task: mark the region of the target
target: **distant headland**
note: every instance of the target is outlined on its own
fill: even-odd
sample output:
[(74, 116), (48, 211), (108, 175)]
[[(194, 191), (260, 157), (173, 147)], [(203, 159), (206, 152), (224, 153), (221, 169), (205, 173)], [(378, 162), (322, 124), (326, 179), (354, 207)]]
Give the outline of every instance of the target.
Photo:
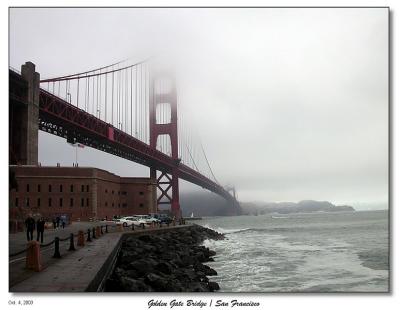
[(293, 202), (281, 202), (259, 203), (247, 202), (249, 203), (241, 203), (242, 211), (243, 214), (264, 214), (277, 213), (282, 214), (299, 213), (322, 212), (335, 212), (356, 211), (352, 206), (344, 205), (335, 205), (327, 201), (303, 200), (297, 203)]
[[(251, 214), (255, 214), (259, 215), (264, 214), (278, 213), (282, 214), (297, 213), (324, 212), (336, 212), (355, 211), (354, 206), (344, 205), (335, 205), (332, 203), (327, 201), (305, 200), (297, 202), (239, 202), (242, 210), (242, 215)], [(202, 217), (205, 216), (219, 216), (230, 215), (230, 209), (231, 209), (224, 199), (213, 194), (209, 193), (183, 193), (181, 196), (181, 208), (185, 217), (190, 217), (192, 213), (196, 216)]]

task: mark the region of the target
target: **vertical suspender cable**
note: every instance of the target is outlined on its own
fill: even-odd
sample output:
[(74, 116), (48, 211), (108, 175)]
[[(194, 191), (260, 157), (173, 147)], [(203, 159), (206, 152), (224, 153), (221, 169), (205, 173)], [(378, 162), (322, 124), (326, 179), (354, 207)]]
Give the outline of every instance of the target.
[(142, 109), (142, 67), (140, 64), (139, 69), (140, 67), (139, 82), (139, 101), (138, 114), (138, 118), (139, 134), (138, 138), (141, 139), (142, 131), (142, 117), (141, 113)]
[(117, 128), (121, 129), (122, 125), (121, 116), (121, 83), (121, 71), (119, 71), (118, 74), (118, 125), (119, 127)]
[(119, 80), (120, 72), (118, 71), (116, 75), (116, 116), (117, 126), (118, 130), (120, 128), (119, 115)]
[(101, 115), (102, 103), (102, 80), (101, 69), (100, 72), (100, 77), (99, 75), (100, 80), (99, 93), (100, 98), (99, 105), (99, 119), (101, 119)]
[(127, 131), (128, 125), (128, 89), (128, 70), (124, 70), (125, 74), (125, 78), (124, 79), (125, 83), (124, 88), (124, 98), (125, 102), (124, 107), (125, 113), (124, 111), (125, 125), (125, 132)]
[(147, 125), (148, 119), (148, 115), (147, 111), (149, 98), (148, 95), (148, 86), (149, 88), (148, 79), (148, 69), (146, 66), (145, 75), (145, 92), (146, 96), (145, 105), (145, 113), (144, 117), (145, 123), (145, 127), (144, 142), (147, 143), (147, 131), (148, 127)]
[(78, 79), (77, 82), (77, 106), (79, 109), (79, 85), (80, 79)]
[(108, 87), (107, 82), (107, 78), (108, 74), (106, 74), (105, 77), (105, 122), (107, 122), (107, 85)]
[(89, 85), (90, 85), (89, 80), (91, 78), (87, 78), (85, 87), (85, 111), (88, 112), (89, 112), (88, 109), (89, 93), (90, 92)]
[(125, 75), (125, 70), (122, 70), (121, 73), (121, 98), (122, 96), (121, 105), (121, 121), (122, 125), (121, 126), (121, 130), (123, 130), (123, 128), (125, 121), (124, 117), (125, 117), (124, 111), (125, 107), (125, 80), (124, 73)]
[(137, 104), (138, 98), (137, 94), (138, 88), (138, 69), (136, 65), (135, 70), (135, 76), (136, 74), (135, 81), (135, 136), (137, 139), (137, 113), (138, 109)]
[(120, 130), (122, 130), (122, 119), (121, 115), (122, 99), (122, 81), (123, 81), (122, 77), (122, 73), (123, 72), (119, 71), (119, 88), (118, 86), (119, 92), (119, 118)]
[(125, 132), (128, 132), (128, 109), (129, 95), (128, 78), (128, 69), (126, 69), (125, 72)]
[(99, 119), (100, 118), (101, 100), (100, 94), (101, 92), (101, 75), (98, 75), (97, 78), (97, 95), (96, 93), (97, 98), (96, 103), (97, 101), (96, 111), (96, 115)]
[(112, 95), (111, 106), (112, 111), (111, 114), (111, 123), (114, 127), (114, 71), (112, 74), (112, 85), (111, 90), (112, 92), (111, 97)]
[(141, 139), (142, 135), (142, 103), (143, 105), (142, 98), (142, 65), (140, 65), (140, 93), (139, 110), (139, 139)]
[(122, 70), (121, 73), (121, 99), (120, 116), (121, 126), (121, 130), (123, 130), (124, 122), (124, 105), (125, 101), (124, 94), (124, 70)]
[(133, 73), (133, 67), (131, 67), (131, 71), (130, 86), (130, 118), (130, 127), (131, 135), (132, 137), (133, 121), (133, 98), (132, 93), (133, 89), (133, 76), (132, 71)]
[(116, 94), (116, 110), (115, 108), (116, 114), (116, 125), (119, 130), (120, 125), (119, 124), (119, 92), (119, 72), (117, 72), (116, 75), (116, 84), (115, 88)]
[(92, 98), (93, 96), (92, 101), (93, 104), (92, 105), (92, 116), (94, 113), (94, 102), (95, 98), (94, 100), (95, 95), (94, 97), (95, 93), (95, 79), (93, 76), (93, 81), (92, 86), (93, 90), (92, 88)]

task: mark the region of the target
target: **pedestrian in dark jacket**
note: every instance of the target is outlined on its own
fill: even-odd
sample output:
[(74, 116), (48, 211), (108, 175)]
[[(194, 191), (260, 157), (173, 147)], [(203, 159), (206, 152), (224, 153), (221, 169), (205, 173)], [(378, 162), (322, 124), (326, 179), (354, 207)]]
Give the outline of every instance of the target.
[(40, 237), (40, 242), (43, 243), (43, 237), (45, 226), (45, 221), (43, 217), (39, 219), (36, 224), (37, 228), (37, 240), (38, 242)]
[(27, 219), (26, 218), (25, 223), (27, 231), (27, 241), (29, 241), (33, 240), (33, 232), (35, 229), (35, 221), (34, 219), (30, 214)]
[(62, 225), (61, 223), (63, 230), (65, 227), (65, 220), (62, 220)]
[(56, 219), (57, 229), (60, 225), (60, 217), (57, 216)]
[(57, 225), (56, 220), (54, 217), (52, 220), (54, 231), (56, 228), (56, 223)]

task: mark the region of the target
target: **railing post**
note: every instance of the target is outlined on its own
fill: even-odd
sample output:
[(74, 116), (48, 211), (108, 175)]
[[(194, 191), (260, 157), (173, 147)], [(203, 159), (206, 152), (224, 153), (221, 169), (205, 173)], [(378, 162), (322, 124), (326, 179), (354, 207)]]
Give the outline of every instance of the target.
[(92, 241), (91, 238), (91, 232), (89, 228), (87, 231), (87, 236), (88, 234), (87, 239), (87, 240), (85, 241), (90, 242)]
[(59, 249), (59, 244), (60, 240), (59, 237), (55, 237), (54, 249), (54, 253), (53, 258), (61, 258), (60, 252)]
[(74, 251), (76, 250), (74, 244), (74, 235), (72, 232), (70, 235), (70, 245), (68, 251)]
[(96, 235), (95, 227), (93, 227), (92, 230), (92, 238), (95, 239), (97, 238)]
[(99, 239), (100, 235), (101, 237), (100, 226), (96, 226), (96, 235)]
[(26, 267), (27, 269), (31, 269), (38, 272), (42, 270), (41, 261), (40, 245), (39, 242), (35, 241), (29, 241), (27, 245), (26, 258)]
[(77, 245), (79, 246), (83, 246), (85, 245), (85, 241), (84, 232), (81, 230), (79, 230), (78, 234), (78, 238)]

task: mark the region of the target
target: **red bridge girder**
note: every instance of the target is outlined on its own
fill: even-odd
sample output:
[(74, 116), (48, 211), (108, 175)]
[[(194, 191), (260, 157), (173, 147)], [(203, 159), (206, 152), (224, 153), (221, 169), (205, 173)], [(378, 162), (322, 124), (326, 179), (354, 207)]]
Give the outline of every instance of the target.
[(223, 187), (196, 171), (163, 153), (150, 147), (149, 145), (118, 129), (96, 117), (56, 96), (42, 89), (40, 91), (39, 116), (39, 128), (44, 131), (69, 139), (73, 139), (77, 142), (115, 155), (170, 174), (174, 167), (178, 167), (179, 178), (195, 184), (211, 191), (231, 201), (236, 201)]

